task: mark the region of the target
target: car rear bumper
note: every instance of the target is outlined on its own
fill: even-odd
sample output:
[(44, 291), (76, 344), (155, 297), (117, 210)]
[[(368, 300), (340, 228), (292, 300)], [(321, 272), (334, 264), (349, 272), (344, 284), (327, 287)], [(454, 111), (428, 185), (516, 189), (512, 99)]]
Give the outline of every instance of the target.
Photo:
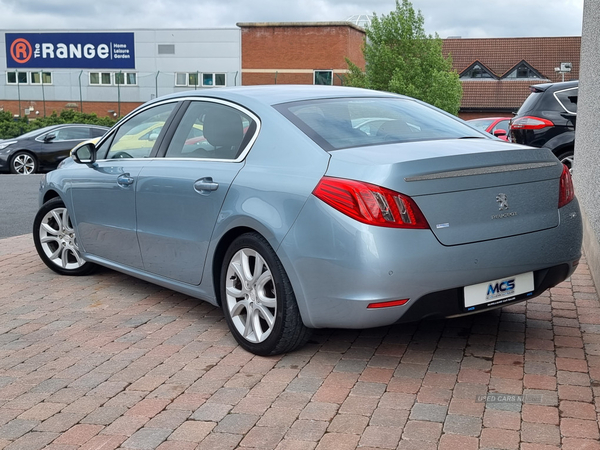
[[(470, 313), (463, 308), (463, 287), (529, 272), (534, 272), (535, 285), (534, 296), (566, 279), (574, 271), (581, 254), (582, 228), (579, 207), (576, 199), (558, 211), (559, 225), (553, 228), (521, 235), (461, 245), (447, 246), (441, 245), (430, 230), (411, 230), (374, 227), (361, 224), (333, 210), (315, 198), (311, 197), (278, 252), (294, 288), (304, 322), (308, 327), (365, 328), (388, 325), (401, 321), (410, 321), (429, 316), (443, 317)], [(366, 308), (370, 303), (391, 301), (408, 298), (406, 305), (374, 309)]]

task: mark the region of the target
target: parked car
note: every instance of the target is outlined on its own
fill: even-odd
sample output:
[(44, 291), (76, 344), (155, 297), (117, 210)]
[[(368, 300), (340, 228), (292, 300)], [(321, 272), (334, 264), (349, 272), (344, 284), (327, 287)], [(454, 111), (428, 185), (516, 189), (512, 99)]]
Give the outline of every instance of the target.
[(482, 118), (467, 120), (468, 123), (476, 128), (489, 133), (505, 141), (508, 141), (508, 137), (509, 125), (511, 117), (492, 117), (490, 118)]
[[(42, 178), (39, 210), (33, 224), (35, 247), (48, 268), (65, 275), (87, 275), (99, 264), (221, 306), (232, 334), (244, 349), (264, 356), (293, 350), (306, 343), (312, 328), (369, 328), (429, 317), (453, 317), (483, 311), (532, 298), (569, 277), (581, 257), (582, 224), (570, 174), (548, 150), (505, 143), (419, 101), (394, 94), (344, 87), (278, 85), (228, 88), (180, 93), (148, 102), (124, 118), (96, 144), (81, 145), (59, 168)], [(163, 123), (151, 148), (141, 143), (134, 156), (118, 145), (145, 123)], [(376, 128), (360, 129), (376, 117)], [(204, 139), (197, 139), (201, 128)]]
[(75, 124), (63, 124), (45, 127), (24, 134), (13, 139), (0, 140), (0, 172), (7, 172), (24, 175), (55, 169), (61, 161), (68, 157), (72, 149), (79, 143), (88, 139), (104, 135), (109, 128), (104, 126)]
[(511, 121), (510, 128), (510, 134), (513, 142), (532, 146), (549, 148), (556, 156), (564, 164), (572, 171), (573, 167), (574, 149), (578, 93), (578, 81), (541, 84), (530, 86), (531, 93)]

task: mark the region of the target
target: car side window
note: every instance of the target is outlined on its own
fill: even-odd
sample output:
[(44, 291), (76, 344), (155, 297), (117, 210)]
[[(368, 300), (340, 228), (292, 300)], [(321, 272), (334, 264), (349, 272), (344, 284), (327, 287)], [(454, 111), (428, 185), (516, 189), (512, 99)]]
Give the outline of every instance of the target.
[(254, 132), (256, 126), (252, 118), (235, 108), (217, 103), (205, 101), (192, 101), (183, 116), (166, 152), (165, 158), (188, 158), (234, 160), (240, 155), (248, 141), (248, 137)]
[(103, 136), (106, 132), (108, 130), (97, 128), (91, 128), (90, 130), (90, 134), (92, 138), (99, 137)]
[(573, 114), (577, 113), (578, 88), (573, 88), (555, 92), (554, 95), (557, 100), (566, 111)]
[(66, 127), (60, 129), (55, 132), (56, 137), (53, 140), (54, 142), (61, 141), (83, 139), (90, 139), (90, 129), (87, 127)]
[(175, 107), (177, 102), (171, 102), (147, 109), (132, 117), (120, 126), (111, 140), (98, 151), (99, 159), (132, 158), (144, 158), (149, 156), (152, 152), (155, 146), (167, 120)]
[(498, 122), (492, 131), (492, 133), (497, 130), (503, 130), (507, 132), (508, 134), (508, 130), (509, 120), (505, 120)]

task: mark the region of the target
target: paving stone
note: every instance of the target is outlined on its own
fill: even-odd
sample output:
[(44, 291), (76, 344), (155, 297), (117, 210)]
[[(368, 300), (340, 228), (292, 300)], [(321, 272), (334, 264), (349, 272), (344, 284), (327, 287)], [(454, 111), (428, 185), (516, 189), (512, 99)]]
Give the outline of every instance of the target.
[(411, 410), (409, 418), (410, 420), (414, 420), (429, 421), (443, 423), (446, 417), (448, 409), (446, 406), (433, 404), (421, 403), (415, 403)]
[(154, 428), (149, 429), (143, 428), (138, 431), (123, 443), (123, 447), (126, 448), (138, 450), (152, 450), (157, 448), (173, 431), (169, 430)]
[(444, 433), (464, 435), (477, 437), (480, 435), (482, 427), (482, 420), (478, 417), (451, 414), (446, 417), (443, 428)]

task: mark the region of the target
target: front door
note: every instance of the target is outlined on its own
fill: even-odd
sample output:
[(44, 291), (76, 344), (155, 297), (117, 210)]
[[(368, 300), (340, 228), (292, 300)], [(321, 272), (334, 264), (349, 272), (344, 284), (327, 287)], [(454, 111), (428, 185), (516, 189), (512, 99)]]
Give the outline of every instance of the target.
[(149, 163), (148, 157), (156, 153), (161, 137), (160, 131), (154, 134), (144, 131), (162, 129), (176, 105), (175, 101), (146, 109), (125, 122), (106, 140), (99, 147), (97, 153), (98, 161), (88, 166), (87, 177), (81, 177), (71, 185), (71, 194), (75, 212), (74, 219), (77, 230), (78, 243), (84, 252), (113, 262), (140, 269), (143, 267), (136, 231), (136, 189), (141, 169)]

